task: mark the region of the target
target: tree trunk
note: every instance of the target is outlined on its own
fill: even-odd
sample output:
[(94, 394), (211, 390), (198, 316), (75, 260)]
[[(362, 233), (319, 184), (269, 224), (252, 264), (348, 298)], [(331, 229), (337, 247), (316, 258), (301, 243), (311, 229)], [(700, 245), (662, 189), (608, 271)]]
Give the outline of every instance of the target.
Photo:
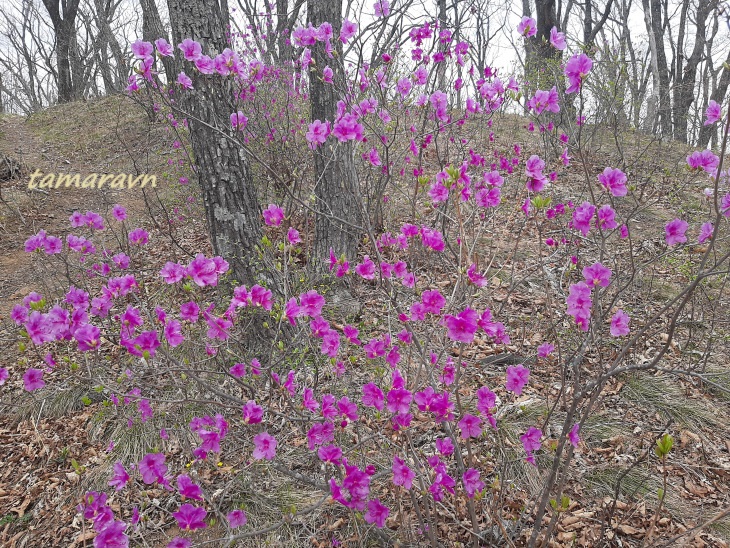
[[(316, 276), (328, 273), (330, 248), (338, 257), (343, 254), (352, 262), (356, 257), (360, 234), (352, 225), (359, 227), (361, 223), (361, 201), (354, 162), (352, 142), (342, 143), (332, 136), (314, 151), (315, 198), (317, 211), (314, 240), (310, 263), (310, 271)], [(342, 64), (342, 44), (337, 38), (341, 29), (342, 0), (308, 0), (308, 21), (317, 27), (326, 20), (332, 24), (335, 38), (332, 42), (335, 53), (333, 59), (329, 59), (324, 50), (324, 44), (319, 42), (311, 48), (314, 64), (310, 66), (310, 85), (311, 119), (334, 122), (337, 114), (337, 102), (340, 98), (336, 93), (337, 89), (345, 88), (345, 82)], [(333, 68), (335, 85), (327, 84), (322, 80), (322, 68), (328, 64)]]
[(690, 108), (695, 98), (695, 88), (697, 69), (702, 58), (707, 39), (705, 22), (713, 7), (711, 2), (707, 0), (701, 0), (697, 10), (696, 29), (693, 50), (682, 71), (682, 53), (681, 48), (683, 40), (678, 42), (676, 73), (676, 79), (674, 89), (674, 103), (673, 107), (674, 137), (684, 143), (688, 143), (688, 116)]
[[(229, 263), (236, 281), (251, 285), (261, 280), (273, 291), (280, 294), (280, 277), (267, 255), (261, 256), (258, 250), (262, 239), (261, 212), (248, 159), (241, 148), (215, 128), (230, 128), (230, 114), (235, 111), (233, 80), (216, 75), (202, 75), (195, 70), (191, 63), (186, 63), (186, 72), (192, 79), (193, 89), (176, 93), (177, 100), (188, 120), (196, 168), (203, 193), (206, 215), (214, 252), (224, 257)], [(173, 39), (177, 44), (186, 38), (201, 41), (203, 52), (213, 57), (227, 46), (224, 14), (217, 2), (209, 0), (167, 0)], [(181, 53), (176, 49), (180, 65), (183, 66)]]
[(59, 6), (59, 0), (42, 0), (49, 14), (54, 29), (55, 39), (58, 82), (58, 103), (71, 102), (74, 98), (74, 85), (72, 80), (71, 59), (71, 47), (74, 42), (75, 22), (78, 10), (79, 0), (70, 0), (62, 3), (61, 10)]
[(659, 86), (658, 93), (658, 115), (660, 123), (661, 132), (664, 138), (668, 138), (672, 136), (672, 130), (671, 107), (669, 87), (669, 73), (664, 45), (664, 32), (662, 24), (662, 7), (661, 0), (650, 0), (650, 17), (651, 33), (653, 34), (655, 59)]

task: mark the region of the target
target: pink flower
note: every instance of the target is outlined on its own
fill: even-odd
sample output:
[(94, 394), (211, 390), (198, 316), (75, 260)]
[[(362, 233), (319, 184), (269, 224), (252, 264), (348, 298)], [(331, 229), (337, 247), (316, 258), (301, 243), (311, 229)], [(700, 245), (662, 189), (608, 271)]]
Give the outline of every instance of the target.
[(612, 273), (610, 269), (597, 262), (590, 266), (584, 267), (582, 272), (587, 284), (590, 286), (595, 287), (599, 285), (602, 287), (606, 287), (610, 284), (610, 280)]
[(548, 343), (544, 343), (538, 347), (537, 355), (541, 358), (545, 358), (552, 354), (555, 349), (554, 345)]
[(192, 89), (192, 81), (184, 72), (180, 72), (177, 78), (177, 83), (184, 89)]
[(269, 204), (268, 208), (262, 212), (265, 224), (269, 226), (279, 226), (284, 218), (284, 214), (283, 209), (278, 206), (273, 204)]
[(542, 431), (539, 429), (534, 427), (530, 427), (527, 432), (519, 437), (527, 454), (526, 461), (534, 465), (535, 465), (535, 461), (533, 452), (538, 450), (541, 448), (541, 444), (540, 440), (542, 436)]
[(118, 491), (124, 488), (129, 481), (130, 477), (123, 465), (121, 461), (117, 461), (113, 466), (114, 474), (112, 478), (108, 483), (108, 485), (114, 487)]
[(143, 457), (138, 466), (139, 471), (145, 484), (152, 484), (156, 482), (165, 483), (164, 475), (167, 471), (167, 467), (165, 464), (165, 455), (162, 453), (148, 453)]
[(115, 204), (112, 209), (112, 213), (115, 219), (119, 221), (123, 221), (127, 218), (127, 214), (126, 209), (122, 206), (118, 204)]
[(340, 464), (342, 456), (342, 450), (338, 447), (334, 445), (327, 445), (319, 448), (318, 453), (319, 458), (324, 462), (335, 464)]
[(128, 238), (130, 243), (135, 245), (139, 245), (141, 246), (147, 244), (149, 240), (149, 233), (145, 230), (141, 228), (136, 228), (130, 232)]
[(384, 405), (384, 394), (378, 386), (371, 382), (362, 387), (362, 404), (367, 407), (373, 407), (379, 411), (383, 409)]
[(411, 489), (413, 480), (415, 478), (415, 474), (405, 463), (405, 461), (396, 455), (394, 455), (392, 467), (393, 477), (393, 484), (402, 486), (407, 490)]
[(378, 17), (387, 17), (390, 13), (390, 5), (388, 0), (381, 0), (375, 2), (374, 6), (375, 16)]
[(185, 303), (180, 306), (181, 315), (181, 319), (189, 321), (192, 323), (196, 323), (198, 319), (200, 310), (198, 305), (193, 301)]
[(615, 220), (616, 213), (610, 205), (606, 204), (599, 209), (597, 213), (597, 219), (596, 224), (603, 230), (608, 230), (616, 228), (618, 225)]
[(226, 518), (231, 528), (237, 528), (242, 526), (247, 523), (247, 517), (244, 511), (239, 509), (237, 509), (232, 511), (227, 514)]
[(253, 453), (253, 458), (257, 460), (264, 458), (268, 460), (272, 460), (275, 457), (277, 444), (277, 440), (266, 432), (263, 432), (254, 437), (253, 441), (255, 446)]
[(182, 497), (198, 500), (203, 500), (202, 493), (200, 486), (192, 482), (191, 478), (187, 475), (180, 475), (177, 479), (177, 484), (179, 492)]
[(550, 35), (550, 44), (555, 48), (561, 51), (566, 50), (567, 46), (565, 35), (564, 33), (558, 31), (557, 27), (553, 26), (551, 30)]
[(611, 321), (610, 332), (612, 336), (617, 337), (621, 336), (625, 336), (629, 334), (629, 327), (630, 317), (623, 310), (619, 309), (613, 316)]
[(248, 122), (248, 118), (244, 115), (242, 111), (238, 111), (230, 114), (230, 119), (231, 125), (234, 130), (243, 131), (246, 127)]
[(324, 82), (329, 83), (333, 83), (333, 71), (331, 67), (327, 66), (325, 66), (323, 70), (323, 78)]
[(287, 234), (287, 238), (288, 242), (292, 245), (297, 245), (295, 244), (301, 243), (302, 240), (301, 240), (299, 232), (295, 228), (291, 227), (288, 230)]
[(342, 115), (335, 123), (331, 132), (333, 136), (343, 143), (351, 140), (362, 141), (364, 137), (364, 128), (362, 124), (358, 123), (358, 119), (356, 115), (351, 113), (347, 113)]
[(135, 58), (139, 59), (143, 59), (152, 55), (153, 51), (153, 47), (151, 43), (139, 40), (137, 40), (131, 44), (131, 49), (133, 54)]
[[(322, 423), (316, 423), (307, 431), (308, 446), (310, 450), (314, 450), (314, 448), (334, 440), (334, 425), (330, 422), (326, 422)], [(322, 403), (324, 404), (324, 398)], [(324, 410), (324, 405), (323, 406), (323, 412)]]
[[(242, 408), (242, 412), (243, 422), (246, 424), (257, 424), (262, 422), (263, 414), (263, 408), (257, 404), (254, 400), (249, 400)], [(274, 444), (276, 443), (274, 440)]]
[(700, 233), (698, 238), (698, 242), (702, 244), (711, 238), (714, 231), (713, 223), (707, 222), (701, 226)]
[(308, 127), (308, 131), (306, 132), (305, 136), (310, 148), (314, 150), (320, 145), (324, 143), (330, 133), (330, 127), (329, 122), (324, 123), (317, 119), (312, 122)]
[(160, 275), (164, 281), (168, 284), (172, 284), (176, 283), (180, 281), (184, 278), (185, 274), (185, 267), (184, 267), (178, 263), (174, 263), (169, 260), (165, 265), (160, 271)]
[(687, 157), (687, 162), (690, 168), (695, 169), (703, 169), (708, 173), (712, 173), (716, 169), (719, 164), (719, 157), (714, 154), (711, 150), (707, 149), (702, 151), (696, 151)]
[(299, 316), (307, 316), (315, 318), (321, 315), (323, 307), (325, 303), (325, 298), (316, 291), (314, 289), (300, 295), (300, 299)]
[(343, 44), (346, 44), (350, 38), (351, 38), (357, 33), (358, 27), (356, 23), (352, 22), (347, 19), (343, 19), (340, 35), (340, 39)]
[(580, 429), (580, 423), (575, 423), (571, 429), (568, 435), (569, 441), (573, 446), (577, 448), (580, 441), (579, 431)]
[(705, 126), (714, 124), (721, 119), (722, 112), (721, 111), (721, 105), (714, 100), (710, 100), (705, 113), (706, 117), (704, 124)]
[(435, 446), (437, 451), (443, 455), (447, 456), (453, 453), (454, 449), (453, 443), (450, 438), (440, 438), (436, 440)]
[(355, 272), (363, 278), (367, 280), (373, 280), (375, 277), (375, 266), (371, 259), (365, 254), (363, 262), (355, 267)]
[(534, 111), (536, 115), (539, 115), (546, 110), (550, 112), (556, 113), (560, 111), (559, 98), (556, 87), (554, 85), (551, 90), (547, 91), (541, 90), (537, 90), (532, 98), (528, 101), (527, 106)]
[(207, 526), (204, 520), (207, 514), (204, 508), (199, 508), (187, 503), (180, 506), (178, 511), (172, 514), (176, 520), (179, 527), (184, 530), (189, 531), (204, 528)]
[(665, 227), (665, 238), (668, 246), (672, 246), (678, 244), (688, 242), (685, 233), (688, 227), (688, 223), (678, 218), (669, 222)]
[(173, 46), (168, 43), (164, 38), (160, 38), (154, 41), (155, 46), (159, 55), (163, 57), (170, 57), (174, 55)]
[(575, 318), (576, 324), (584, 331), (588, 330), (592, 304), (591, 295), (591, 287), (584, 282), (580, 282), (570, 286), (569, 294), (566, 300), (567, 307), (567, 313)]
[[(124, 532), (128, 525), (122, 521), (112, 521), (112, 522), (106, 525), (100, 530), (98, 535), (93, 540), (94, 548), (127, 548), (129, 545), (129, 538)], [(113, 516), (109, 520), (113, 520)]]
[(482, 433), (481, 425), (482, 421), (479, 417), (469, 414), (465, 414), (458, 424), (461, 431), (461, 439), (468, 439), (471, 437), (478, 438)]
[(392, 413), (403, 415), (409, 412), (410, 404), (412, 400), (412, 393), (408, 390), (404, 388), (392, 388), (387, 395), (387, 410)]
[(43, 377), (44, 371), (40, 369), (31, 368), (26, 371), (23, 377), (24, 385), (25, 390), (31, 392), (43, 388), (46, 384), (42, 377)]
[(506, 373), (506, 379), (505, 388), (509, 391), (514, 392), (517, 396), (521, 395), (524, 387), (528, 382), (530, 374), (529, 370), (520, 364), (521, 365), (512, 366), (508, 367)]
[(448, 337), (457, 342), (470, 343), (473, 341), (475, 333), (477, 329), (477, 312), (471, 309), (467, 308), (456, 316), (450, 315), (445, 315), (443, 322), (448, 330)]
[(188, 548), (192, 545), (192, 541), (189, 539), (181, 537), (175, 537), (171, 542), (167, 544), (166, 548)]
[(201, 44), (188, 38), (181, 42), (178, 47), (182, 52), (184, 56), (187, 61), (195, 61), (201, 57), (202, 53), (202, 49)]
[(579, 230), (585, 237), (590, 232), (590, 224), (596, 210), (595, 206), (586, 201), (575, 208), (573, 212), (572, 225), (574, 229)]
[(484, 489), (485, 483), (480, 480), (480, 475), (479, 471), (473, 468), (468, 468), (465, 472), (462, 479), (465, 490), (469, 498), (473, 498), (476, 494)]
[(373, 499), (368, 502), (368, 509), (363, 519), (368, 523), (374, 523), (378, 528), (382, 528), (385, 526), (385, 522), (389, 514), (389, 509), (380, 502), (379, 499)]
[(566, 76), (568, 79), (569, 86), (566, 90), (566, 93), (575, 93), (579, 90), (585, 77), (591, 70), (593, 62), (585, 53), (575, 55), (566, 63), (564, 71)]
[(399, 79), (396, 85), (396, 90), (402, 97), (406, 97), (410, 93), (412, 86), (410, 79), (406, 77)]
[(602, 174), (598, 175), (599, 182), (614, 196), (619, 197), (626, 196), (628, 190), (626, 186), (627, 178), (624, 172), (619, 169), (617, 169), (606, 167)]
[(2, 386), (6, 382), (9, 377), (8, 369), (4, 368), (0, 368), (0, 386)]
[(536, 35), (537, 31), (537, 25), (535, 19), (525, 16), (524, 16), (519, 24), (517, 28), (518, 33), (523, 36), (529, 38)]

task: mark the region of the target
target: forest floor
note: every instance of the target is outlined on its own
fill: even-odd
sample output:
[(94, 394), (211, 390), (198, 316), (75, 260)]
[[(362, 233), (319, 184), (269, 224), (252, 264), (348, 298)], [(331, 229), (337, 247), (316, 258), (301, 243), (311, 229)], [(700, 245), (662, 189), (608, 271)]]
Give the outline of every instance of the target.
[[(151, 221), (156, 211), (153, 198), (134, 191), (93, 191), (78, 189), (60, 189), (43, 192), (27, 190), (28, 177), (36, 168), (45, 173), (95, 173), (162, 172), (167, 164), (160, 128), (148, 125), (145, 111), (118, 97), (52, 108), (29, 118), (0, 116), (0, 151), (21, 161), (27, 169), (20, 179), (0, 183), (0, 365), (11, 369), (11, 380), (0, 388), (4, 406), (0, 406), (0, 545), (12, 548), (47, 546), (89, 547), (94, 534), (85, 527), (75, 508), (91, 484), (108, 475), (112, 462), (107, 456), (108, 439), (93, 434), (93, 417), (102, 404), (83, 405), (77, 393), (34, 408), (30, 415), (20, 407), (28, 399), (12, 370), (17, 363), (18, 330), (8, 318), (12, 306), (29, 293), (53, 285), (53, 279), (40, 279), (29, 255), (22, 250), (26, 238), (42, 229), (61, 238), (71, 231), (67, 217), (75, 210), (108, 211), (114, 203), (123, 203), (133, 217), (145, 219), (151, 230), (162, 230)], [(663, 474), (669, 478), (665, 506), (659, 517), (652, 546), (728, 547), (730, 542), (730, 515), (715, 519), (730, 508), (730, 398), (708, 387), (684, 380), (640, 374), (619, 379), (608, 388), (605, 403), (583, 433), (584, 441), (576, 458), (575, 474), (566, 491), (572, 503), (560, 518), (553, 546), (596, 546), (604, 528), (609, 529), (603, 540), (608, 546), (641, 546), (653, 518)], [(638, 161), (650, 157), (656, 171), (675, 169), (687, 151), (679, 148), (668, 154), (669, 144), (660, 155), (637, 152), (635, 170), (647, 168)], [(657, 435), (670, 424), (677, 446), (663, 468), (651, 450)], [(536, 312), (527, 291), (513, 293), (504, 304), (506, 316), (520, 317)], [(707, 366), (722, 374), (717, 381), (730, 388), (730, 364), (727, 340), (713, 355)], [(677, 269), (668, 268), (664, 280), (647, 287), (647, 296), (661, 301), (682, 279)], [(188, 225), (181, 246), (193, 249), (205, 249), (204, 227), (199, 220)], [(659, 234), (668, 213), (657, 208), (645, 214), (640, 232)], [(535, 371), (531, 389), (553, 395), (555, 370)], [(321, 531), (303, 545), (322, 546), (329, 533)], [(599, 146), (591, 159), (596, 166), (608, 165)], [(267, 541), (275, 546), (284, 539), (274, 536)], [(645, 249), (660, 244), (647, 237)]]

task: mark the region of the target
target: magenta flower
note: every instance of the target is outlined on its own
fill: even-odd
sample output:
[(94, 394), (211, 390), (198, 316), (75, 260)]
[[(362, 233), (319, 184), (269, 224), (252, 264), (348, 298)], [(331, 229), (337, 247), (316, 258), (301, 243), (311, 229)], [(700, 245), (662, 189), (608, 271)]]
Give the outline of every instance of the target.
[(375, 277), (375, 265), (368, 255), (365, 255), (362, 263), (358, 264), (355, 268), (355, 272), (363, 278), (367, 280), (373, 280)]
[(557, 27), (553, 26), (551, 30), (550, 35), (550, 44), (555, 48), (561, 51), (566, 50), (567, 46), (565, 35), (564, 33), (558, 31)]
[(579, 431), (580, 429), (580, 423), (575, 423), (570, 431), (568, 435), (569, 441), (573, 446), (577, 448), (580, 441)]
[(46, 383), (43, 379), (44, 371), (41, 369), (29, 368), (23, 376), (24, 386), (25, 390), (31, 392), (39, 389), (44, 387)]
[(375, 2), (374, 6), (375, 16), (379, 18), (380, 17), (387, 17), (390, 13), (390, 5), (388, 0), (381, 0)]
[(230, 527), (235, 528), (241, 527), (247, 523), (247, 517), (244, 511), (239, 509), (237, 509), (228, 513), (226, 517)]
[(165, 455), (162, 453), (148, 453), (143, 457), (138, 466), (139, 471), (145, 484), (152, 484), (156, 482), (165, 483), (164, 476), (167, 471), (167, 467), (165, 463)]
[(539, 115), (546, 110), (550, 112), (556, 113), (560, 111), (558, 91), (554, 85), (551, 90), (547, 91), (541, 90), (537, 90), (532, 98), (528, 101), (527, 106), (534, 111), (536, 115)]
[(720, 120), (722, 114), (721, 109), (721, 105), (714, 100), (710, 100), (705, 113), (706, 117), (704, 124), (705, 126), (714, 124)]
[(394, 455), (392, 467), (393, 477), (393, 484), (402, 486), (407, 490), (411, 489), (413, 480), (415, 478), (415, 474), (405, 463), (405, 461), (396, 455)]
[(358, 117), (354, 114), (348, 113), (341, 116), (333, 125), (331, 134), (341, 142), (345, 142), (353, 140), (362, 141), (364, 137), (364, 128), (362, 124), (358, 123)]
[[(94, 548), (127, 548), (129, 545), (129, 540), (127, 536), (124, 532), (127, 527), (127, 523), (120, 521), (113, 521), (101, 529), (98, 534), (93, 540)], [(111, 516), (111, 520), (113, 520), (113, 516)]]
[(287, 234), (287, 238), (288, 242), (292, 245), (297, 245), (295, 244), (301, 243), (302, 240), (301, 240), (299, 232), (295, 228), (291, 227), (288, 230)]
[(182, 505), (181, 505), (178, 511), (172, 514), (176, 520), (179, 527), (184, 530), (189, 531), (205, 528), (207, 526), (204, 520), (207, 514), (204, 508), (196, 507), (187, 503)]
[(362, 397), (362, 404), (367, 407), (373, 407), (379, 411), (384, 408), (384, 394), (378, 386), (371, 382), (362, 387), (363, 396)]
[(175, 537), (171, 542), (167, 544), (166, 548), (188, 548), (192, 545), (192, 541), (189, 539), (181, 537)]
[(628, 335), (630, 330), (629, 329), (630, 317), (623, 310), (619, 309), (612, 318), (611, 322), (610, 331), (611, 335), (615, 337), (624, 336)]
[(113, 206), (112, 211), (113, 217), (119, 221), (123, 221), (127, 218), (127, 214), (126, 209), (122, 206), (118, 204), (117, 204)]
[(597, 218), (596, 224), (603, 230), (608, 230), (616, 228), (618, 225), (615, 220), (616, 213), (610, 205), (606, 204), (600, 208), (596, 214)]
[(342, 450), (338, 447), (334, 445), (327, 445), (319, 448), (318, 453), (319, 458), (324, 462), (329, 463), (336, 464), (340, 464), (342, 456)]
[(530, 374), (529, 369), (525, 368), (522, 364), (508, 367), (506, 373), (506, 381), (505, 386), (507, 390), (515, 393), (515, 395), (521, 395), (524, 387), (528, 382)]
[(334, 74), (332, 68), (328, 66), (325, 66), (323, 70), (323, 78), (324, 82), (329, 83), (333, 83), (333, 78)]
[(624, 172), (619, 169), (615, 169), (610, 167), (606, 167), (603, 172), (604, 173), (598, 175), (599, 182), (614, 196), (619, 197), (626, 196), (628, 190), (626, 186), (627, 178)]
[(180, 309), (181, 319), (195, 323), (198, 321), (199, 314), (200, 310), (198, 305), (194, 301), (190, 301), (181, 305)]
[(451, 455), (454, 451), (454, 447), (452, 442), (450, 438), (438, 438), (435, 443), (436, 450), (440, 453), (445, 456)]
[(266, 432), (263, 432), (255, 436), (253, 440), (255, 447), (253, 454), (254, 459), (259, 460), (261, 459), (272, 460), (276, 454), (277, 440)]
[(187, 61), (195, 61), (201, 57), (202, 53), (202, 48), (201, 44), (191, 39), (187, 38), (180, 43), (178, 47), (182, 52), (184, 56)]
[(177, 484), (179, 492), (182, 497), (203, 501), (202, 492), (200, 486), (192, 482), (191, 478), (187, 475), (180, 475), (177, 479)]
[(580, 282), (570, 286), (569, 294), (566, 300), (567, 307), (567, 313), (575, 318), (576, 324), (580, 327), (582, 331), (587, 331), (591, 314), (592, 301), (591, 298), (591, 287), (584, 282)]
[(606, 287), (610, 284), (610, 279), (612, 275), (612, 271), (598, 262), (583, 268), (582, 272), (588, 286), (595, 287), (597, 286)]
[(389, 514), (389, 509), (380, 502), (379, 499), (373, 499), (368, 502), (368, 509), (364, 516), (365, 521), (368, 523), (374, 523), (378, 528), (382, 528), (385, 526), (385, 522)]
[(535, 465), (534, 452), (541, 448), (541, 444), (540, 440), (542, 436), (542, 431), (539, 429), (534, 427), (530, 427), (527, 432), (519, 437), (527, 454), (526, 461), (534, 465)]
[(130, 232), (128, 238), (130, 243), (136, 245), (144, 245), (148, 243), (149, 239), (149, 233), (145, 230), (141, 228), (136, 228)]
[(175, 320), (171, 320), (164, 326), (164, 336), (166, 340), (171, 347), (175, 347), (181, 344), (185, 339), (181, 332), (181, 325), (179, 321)]
[(698, 239), (698, 243), (704, 243), (711, 238), (714, 231), (713, 223), (709, 222), (705, 222), (701, 227), (700, 232)]
[(585, 201), (574, 209), (572, 220), (572, 227), (581, 232), (583, 236), (587, 236), (590, 230), (590, 224), (597, 208), (589, 202)]
[(317, 119), (312, 122), (308, 127), (308, 130), (305, 135), (309, 147), (314, 150), (320, 145), (324, 143), (330, 133), (330, 127), (329, 122), (322, 122)]
[(714, 154), (710, 149), (708, 149), (701, 151), (695, 151), (687, 157), (687, 163), (691, 169), (702, 169), (709, 174), (712, 174), (719, 164), (719, 157)]
[(403, 415), (409, 412), (410, 404), (412, 400), (412, 393), (408, 390), (404, 388), (392, 388), (387, 395), (387, 410), (392, 413)]
[(537, 25), (535, 19), (525, 16), (524, 16), (519, 24), (517, 28), (518, 33), (522, 36), (529, 38), (536, 35), (537, 31)]
[(192, 81), (184, 72), (180, 72), (177, 78), (177, 83), (184, 89), (192, 89)]
[(685, 233), (688, 227), (688, 223), (678, 218), (669, 222), (665, 227), (665, 238), (668, 246), (672, 246), (678, 244), (688, 242)]
[(461, 312), (456, 316), (450, 315), (445, 315), (443, 322), (448, 330), (448, 337), (457, 342), (470, 343), (473, 341), (475, 333), (477, 329), (477, 312), (467, 307), (466, 309)]
[(579, 90), (585, 77), (591, 70), (593, 62), (585, 53), (575, 55), (566, 63), (564, 71), (569, 83), (566, 93), (575, 93)]
[(479, 417), (469, 414), (465, 414), (458, 424), (461, 431), (461, 439), (468, 439), (471, 437), (478, 438), (482, 433), (481, 425), (482, 421)]
[(4, 368), (0, 368), (0, 386), (2, 386), (6, 382), (9, 377), (8, 369)]
[(156, 48), (159, 55), (163, 57), (170, 57), (174, 55), (173, 46), (168, 43), (164, 38), (158, 38), (154, 43)]
[[(313, 451), (315, 447), (325, 444), (334, 440), (334, 425), (330, 422), (325, 422), (323, 423), (315, 423), (307, 432), (308, 445), (309, 449)], [(324, 398), (323, 400), (323, 413), (324, 411)]]
[(356, 33), (358, 29), (358, 25), (356, 23), (352, 22), (347, 19), (343, 19), (340, 35), (340, 39), (343, 44), (346, 44), (350, 38), (352, 38)]
[(473, 468), (469, 468), (464, 472), (462, 479), (465, 490), (469, 498), (473, 498), (475, 495), (483, 490), (485, 486), (484, 482), (480, 480), (480, 475), (479, 471)]
[(262, 212), (265, 224), (269, 226), (279, 226), (284, 218), (284, 214), (283, 209), (278, 206), (274, 204), (269, 204), (268, 208)]
[(133, 54), (135, 58), (139, 59), (143, 59), (152, 55), (153, 51), (153, 47), (151, 43), (140, 40), (137, 40), (131, 44), (131, 49)]
[(476, 394), (477, 398), (477, 410), (486, 416), (489, 416), (496, 403), (496, 396), (486, 385), (477, 390)]
[(552, 354), (555, 349), (554, 345), (548, 343), (544, 343), (538, 347), (537, 355), (541, 358), (545, 358)]
[(238, 111), (230, 114), (230, 119), (231, 125), (234, 130), (243, 131), (246, 127), (248, 122), (248, 118), (244, 115), (242, 111)]
[(130, 481), (130, 477), (123, 465), (121, 461), (117, 461), (113, 466), (114, 474), (112, 478), (108, 483), (109, 486), (114, 487), (118, 491), (124, 488), (129, 481)]

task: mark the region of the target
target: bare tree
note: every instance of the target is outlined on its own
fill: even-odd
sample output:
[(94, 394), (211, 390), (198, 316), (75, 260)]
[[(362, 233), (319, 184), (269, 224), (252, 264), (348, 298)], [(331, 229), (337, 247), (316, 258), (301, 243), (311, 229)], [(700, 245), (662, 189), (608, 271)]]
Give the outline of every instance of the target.
[(75, 42), (75, 24), (80, 0), (42, 0), (47, 10), (51, 20), (55, 34), (55, 47), (57, 63), (58, 91), (58, 102), (69, 102), (75, 98), (75, 90), (72, 78), (72, 47)]
[(669, 72), (664, 43), (664, 27), (662, 23), (662, 5), (661, 0), (642, 0), (644, 19), (649, 39), (652, 61), (651, 65), (653, 83), (646, 129), (652, 132), (658, 123), (663, 137), (672, 137), (672, 130), (671, 109), (669, 87)]

